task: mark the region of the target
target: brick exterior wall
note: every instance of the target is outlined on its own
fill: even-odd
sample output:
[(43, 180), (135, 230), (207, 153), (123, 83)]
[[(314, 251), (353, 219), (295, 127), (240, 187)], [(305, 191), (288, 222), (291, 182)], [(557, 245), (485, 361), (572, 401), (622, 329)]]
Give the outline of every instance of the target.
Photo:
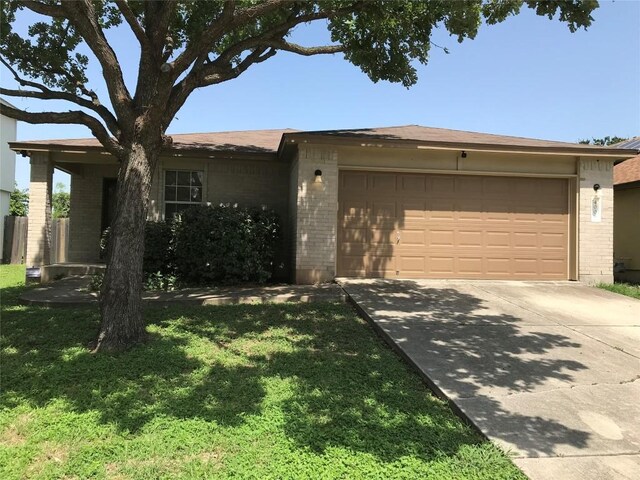
[(34, 152), (31, 156), (31, 168), (29, 194), (30, 194), (26, 262), (27, 267), (45, 265), (50, 263), (51, 236), (51, 216), (52, 186), (53, 164), (49, 161), (49, 152)]
[[(295, 282), (305, 284), (332, 280), (335, 275), (337, 227), (338, 176), (337, 151), (331, 147), (299, 145), (297, 165), (292, 171), (297, 173), (296, 190), (291, 192), (296, 198), (295, 253)], [(316, 184), (314, 172), (319, 168), (322, 172), (322, 182)]]
[[(586, 283), (593, 284), (601, 282), (613, 282), (613, 175), (613, 164), (611, 160), (583, 159), (579, 159), (578, 240), (578, 257), (579, 280)], [(601, 222), (592, 222), (591, 211), (592, 199), (596, 194), (593, 188), (594, 184), (600, 184), (600, 189), (597, 194), (602, 200)]]
[(281, 243), (276, 253), (274, 277), (280, 281), (287, 281), (290, 277), (290, 254), (289, 215), (289, 166), (287, 162), (280, 160), (247, 160), (235, 158), (231, 159), (216, 159), (209, 162), (205, 171), (206, 178), (205, 201), (209, 202), (214, 205), (221, 204), (237, 204), (242, 207), (265, 207), (275, 210), (279, 216), (282, 230), (281, 235)]
[(70, 263), (94, 263), (100, 261), (100, 255), (99, 244), (101, 235), (103, 183), (104, 178), (116, 178), (118, 169), (116, 165), (83, 165), (79, 173), (71, 174), (71, 182), (70, 195), (71, 199), (70, 210), (69, 239), (69, 250), (68, 257)]
[[(150, 194), (149, 219), (157, 221), (164, 218), (164, 170), (200, 170), (205, 172), (205, 180), (203, 200), (212, 204), (229, 203), (236, 203), (241, 206), (254, 207), (264, 205), (275, 210), (280, 216), (283, 229), (282, 243), (276, 261), (279, 266), (277, 273), (280, 280), (288, 280), (290, 271), (290, 237), (288, 233), (289, 219), (289, 167), (286, 162), (277, 160), (213, 159), (177, 159), (163, 158), (154, 172)], [(117, 177), (117, 166), (83, 165), (79, 173), (71, 175), (71, 207), (69, 262), (99, 262), (99, 243), (101, 232), (103, 179)]]

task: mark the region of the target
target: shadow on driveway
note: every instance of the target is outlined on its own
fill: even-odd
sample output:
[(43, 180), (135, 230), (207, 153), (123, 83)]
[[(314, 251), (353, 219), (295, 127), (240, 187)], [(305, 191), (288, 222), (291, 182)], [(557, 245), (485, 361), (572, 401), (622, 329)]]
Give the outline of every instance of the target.
[(552, 419), (525, 415), (504, 409), (498, 398), (526, 392), (533, 392), (543, 387), (552, 389), (570, 385), (576, 373), (589, 367), (564, 352), (581, 350), (582, 344), (562, 333), (559, 326), (541, 328), (516, 315), (500, 312), (483, 299), (467, 291), (441, 283), (434, 287), (412, 281), (381, 281), (346, 281), (343, 286), (357, 306), (369, 316), (388, 342), (418, 368), (440, 395), (452, 400), (454, 408), (465, 411), (465, 400), (473, 401), (472, 423), (478, 426), (489, 424), (499, 431), (498, 437), (517, 450), (516, 454), (529, 457), (554, 455), (558, 445), (566, 444), (576, 448), (586, 448), (591, 433), (568, 427)]

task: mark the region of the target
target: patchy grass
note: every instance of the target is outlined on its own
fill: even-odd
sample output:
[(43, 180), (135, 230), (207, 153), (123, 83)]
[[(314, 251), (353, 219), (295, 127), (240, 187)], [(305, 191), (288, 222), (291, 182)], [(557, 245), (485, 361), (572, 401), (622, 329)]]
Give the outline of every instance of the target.
[(599, 288), (630, 297), (637, 299), (640, 299), (640, 285), (636, 285), (623, 283), (608, 284), (602, 283), (597, 285)]
[(185, 479), (207, 478), (286, 479), (315, 478), (385, 479), (406, 478), (435, 479), (525, 479), (505, 455), (465, 426), (445, 404), (430, 394), (417, 375), (410, 371), (345, 304), (244, 305), (221, 307), (149, 308), (146, 313), (152, 342), (120, 355), (90, 354), (85, 347), (97, 331), (99, 319), (94, 308), (52, 309), (16, 305), (15, 298), (22, 289), (23, 270), (3, 265), (0, 269), (2, 286), (2, 389), (0, 403), (0, 479), (38, 478)]

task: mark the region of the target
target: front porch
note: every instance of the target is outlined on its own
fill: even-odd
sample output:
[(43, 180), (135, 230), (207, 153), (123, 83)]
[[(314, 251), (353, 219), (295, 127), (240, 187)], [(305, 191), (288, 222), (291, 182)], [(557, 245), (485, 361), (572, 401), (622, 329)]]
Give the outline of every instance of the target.
[[(118, 167), (116, 161), (97, 153), (87, 152), (83, 155), (72, 154), (64, 152), (32, 151), (23, 151), (21, 154), (30, 156), (31, 171), (30, 178), (30, 203), (25, 263), (27, 267), (38, 267), (40, 271), (40, 283), (47, 283), (67, 276), (84, 275), (91, 275), (105, 268), (100, 257), (100, 241), (101, 233), (110, 221), (115, 205), (115, 179)], [(54, 168), (70, 174), (70, 213), (63, 243), (56, 233), (52, 216), (53, 176)]]
[(106, 269), (106, 265), (98, 263), (93, 264), (89, 263), (57, 263), (53, 264), (40, 266), (40, 283), (47, 283), (73, 276), (92, 276), (98, 273), (102, 272)]

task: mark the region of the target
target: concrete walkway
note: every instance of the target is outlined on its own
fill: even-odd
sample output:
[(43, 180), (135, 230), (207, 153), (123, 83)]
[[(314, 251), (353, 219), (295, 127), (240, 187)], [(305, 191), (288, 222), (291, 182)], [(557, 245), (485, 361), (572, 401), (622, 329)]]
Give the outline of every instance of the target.
[(571, 282), (409, 281), (341, 280), (343, 287), (350, 297), (393, 347), (415, 365), (438, 394), (450, 400), (453, 406), (489, 438), (511, 453), (515, 463), (532, 479), (597, 480), (618, 479), (640, 479), (640, 301)]
[[(253, 303), (273, 303), (327, 301), (344, 301), (345, 296), (340, 286), (336, 284), (321, 284), (317, 285), (268, 285), (253, 287), (228, 287), (194, 288), (182, 289), (170, 292), (158, 291), (143, 293), (143, 301), (148, 304), (224, 305), (232, 304)], [(20, 298), (22, 302), (26, 304), (53, 307), (59, 307), (82, 306), (99, 302), (97, 292), (90, 292), (88, 288), (91, 277), (87, 276), (74, 276), (27, 290)]]

